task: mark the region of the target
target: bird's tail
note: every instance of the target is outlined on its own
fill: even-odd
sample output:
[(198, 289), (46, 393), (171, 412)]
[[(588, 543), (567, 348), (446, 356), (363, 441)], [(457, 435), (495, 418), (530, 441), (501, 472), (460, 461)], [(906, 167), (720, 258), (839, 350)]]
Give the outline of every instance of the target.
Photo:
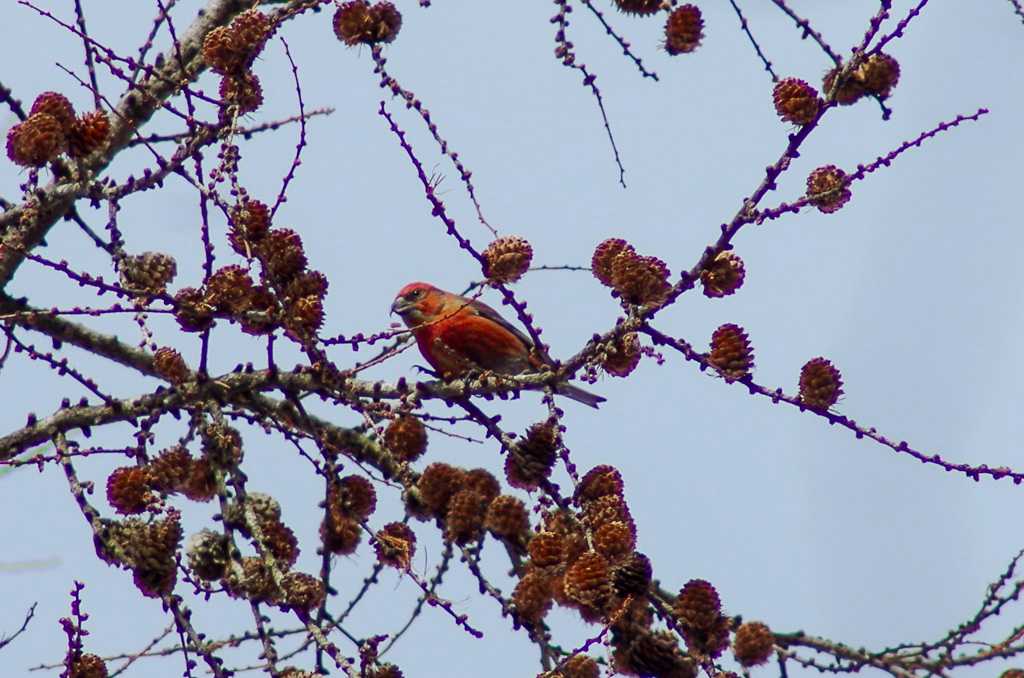
[(556, 393), (560, 394), (594, 408), (598, 409), (599, 404), (606, 401), (606, 398), (590, 392), (568, 383), (561, 383), (556, 388)]

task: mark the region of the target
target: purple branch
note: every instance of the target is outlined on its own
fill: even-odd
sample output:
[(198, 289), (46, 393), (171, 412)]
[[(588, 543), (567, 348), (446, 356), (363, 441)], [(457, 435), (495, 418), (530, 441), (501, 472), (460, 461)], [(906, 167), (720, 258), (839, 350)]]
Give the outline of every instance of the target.
[[(985, 476), (997, 479), (1009, 478), (1016, 484), (1020, 484), (1024, 479), (1024, 472), (1018, 472), (1006, 467), (991, 468), (984, 464), (975, 466), (947, 461), (937, 454), (928, 454), (910, 447), (906, 441), (894, 441), (881, 434), (874, 428), (865, 428), (846, 416), (829, 411), (819, 411), (811, 409), (801, 402), (798, 396), (786, 395), (781, 388), (773, 389), (758, 384), (749, 376), (730, 382), (741, 384), (752, 394), (767, 397), (774, 403), (784, 402), (825, 419), (831, 424), (841, 426), (851, 431), (858, 439), (869, 438), (899, 453), (908, 455), (924, 464), (935, 465), (947, 471), (960, 473), (976, 481)], [(672, 338), (649, 326), (645, 325), (639, 330), (649, 336), (655, 344), (669, 347), (678, 351), (688, 360), (698, 363), (702, 371), (709, 369), (717, 375), (718, 371), (709, 361), (706, 355), (695, 350), (692, 345), (684, 340)]]
[(913, 140), (906, 141), (885, 156), (881, 156), (867, 166), (859, 165), (857, 171), (849, 177), (851, 181), (860, 180), (866, 175), (881, 167), (890, 165), (893, 160), (904, 152), (913, 147), (918, 147), (925, 141), (950, 128), (955, 127), (966, 121), (976, 121), (982, 116), (990, 112), (985, 108), (980, 108), (972, 115), (960, 115), (948, 122), (942, 122), (935, 127), (921, 134)]
[[(469, 624), (467, 615), (456, 613), (452, 602), (437, 595), (431, 582), (424, 580), (410, 569), (403, 569), (402, 574), (411, 579), (421, 590), (427, 605), (433, 607), (439, 607), (452, 617), (456, 625), (463, 629), (474, 638), (479, 639), (484, 637), (483, 633)], [(376, 541), (376, 537), (371, 535), (371, 541)]]
[(576, 63), (576, 56), (573, 50), (573, 43), (567, 40), (566, 32), (570, 23), (567, 17), (568, 13), (572, 11), (570, 0), (554, 0), (559, 9), (555, 16), (549, 22), (557, 24), (558, 28), (555, 37), (556, 46), (555, 55), (565, 66), (579, 71), (583, 77), (582, 81), (585, 86), (589, 87), (596, 100), (609, 141), (612, 148), (615, 162), (619, 170), (619, 181), (623, 188), (627, 188), (624, 178), (625, 172), (614, 137), (612, 133), (600, 90), (595, 84), (596, 76), (590, 73), (585, 64)]
[(170, 9), (175, 5), (177, 0), (170, 0), (159, 5), (159, 11), (155, 19), (148, 35), (139, 49), (135, 67), (130, 78), (129, 85), (134, 86), (141, 71), (147, 54), (153, 46), (155, 38), (163, 22), (167, 20)]
[(754, 48), (756, 53), (761, 60), (765, 69), (770, 75), (773, 82), (777, 82), (779, 78), (772, 68), (772, 64), (764, 54), (749, 28), (748, 22), (741, 10), (734, 0), (729, 0), (740, 22), (741, 28)]
[(36, 608), (39, 603), (35, 602), (29, 608), (19, 629), (9, 636), (6, 635), (0, 636), (0, 649), (11, 643), (14, 640), (26, 630), (28, 625), (34, 617)]
[(0, 83), (0, 103), (6, 104), (17, 118), (21, 121), (27, 120), (27, 115), (20, 101), (12, 96), (12, 90)]
[(882, 23), (889, 17), (889, 11), (891, 8), (892, 0), (880, 0), (880, 6), (878, 11), (872, 18), (859, 46), (858, 46), (851, 51), (856, 56), (862, 54), (866, 51), (870, 43), (878, 33)]
[(698, 261), (689, 271), (681, 274), (681, 279), (673, 287), (663, 305), (646, 311), (645, 318), (651, 318), (660, 309), (670, 304), (680, 295), (694, 286), (699, 279), (700, 273), (714, 258), (720, 252), (730, 248), (732, 239), (745, 224), (753, 223), (756, 219), (756, 207), (768, 192), (775, 190), (778, 177), (787, 169), (793, 159), (799, 157), (799, 150), (803, 142), (818, 125), (824, 116), (836, 104), (833, 102), (823, 105), (814, 121), (790, 135), (787, 146), (778, 160), (765, 170), (765, 177), (752, 194), (748, 197), (729, 223), (721, 225), (721, 234), (715, 243), (706, 247)]
[(475, 208), (479, 220), (496, 238), (497, 232), (484, 217), (471, 180), (472, 174), (459, 159), (458, 152), (451, 151), (448, 142), (440, 135), (437, 125), (433, 122), (430, 112), (412, 92), (402, 87), (386, 70), (387, 61), (379, 45), (374, 45), (372, 55), (375, 65), (375, 72), (381, 76), (380, 87), (390, 90), (393, 95), (405, 101), (407, 107), (416, 110), (426, 125), (433, 138), (440, 148), (441, 152), (449, 158), (458, 171), (461, 179)]
[(878, 52), (889, 42), (898, 37), (903, 37), (904, 31), (909, 24), (923, 9), (929, 0), (919, 0), (918, 4), (909, 11), (906, 17), (899, 22), (892, 32), (884, 36), (872, 50), (872, 52)]
[[(20, 341), (14, 334), (13, 328), (5, 327), (3, 331), (13, 343), (15, 353), (25, 352), (32, 360), (40, 360), (44, 362), (60, 376), (68, 375), (89, 391), (101, 399), (108, 405), (114, 404), (114, 400), (100, 390), (97, 383), (73, 367), (69, 366), (67, 357), (57, 359), (52, 352), (37, 350), (34, 344), (26, 344)], [(62, 407), (70, 407), (70, 402), (66, 397), (62, 403)]]
[(811, 37), (837, 66), (842, 62), (841, 57), (829, 46), (820, 33), (812, 28), (808, 20), (802, 18), (789, 8), (784, 0), (772, 0), (777, 7), (778, 7), (797, 24), (797, 26), (803, 30), (803, 39)]
[(1009, 0), (1015, 14), (1024, 22), (1024, 8), (1021, 4), (1019, 0)]
[(602, 12), (594, 6), (591, 0), (581, 0), (584, 6), (588, 8), (595, 16), (605, 29), (607, 35), (612, 36), (623, 50), (623, 54), (631, 59), (639, 70), (643, 77), (652, 79), (658, 82), (659, 78), (656, 72), (647, 70), (640, 58), (632, 52), (630, 43), (620, 36), (607, 22)]
[[(79, 273), (70, 268), (70, 264), (65, 260), (55, 262), (38, 255), (27, 253), (24, 258), (61, 273), (77, 283), (79, 287), (94, 287), (97, 291), (97, 295), (101, 296), (106, 293), (112, 293), (122, 298), (131, 299), (134, 295), (119, 285), (108, 283), (100, 276), (94, 276), (88, 272)], [(165, 300), (170, 300), (164, 296)]]
[[(87, 36), (82, 38), (85, 54), (85, 62), (94, 99), (94, 109), (101, 109), (101, 103), (93, 53), (93, 46)], [(75, 7), (76, 23), (82, 35), (88, 36), (84, 13), (81, 4), (81, 0), (75, 0)]]
[[(988, 113), (988, 109), (980, 108), (976, 113), (969, 115), (960, 115), (948, 122), (943, 122), (913, 139), (905, 142), (889, 153), (883, 156), (879, 156), (875, 161), (867, 165), (859, 164), (856, 172), (845, 177), (847, 184), (863, 179), (869, 174), (884, 166), (888, 167), (899, 155), (914, 147), (918, 147), (925, 141), (948, 129), (957, 126), (964, 121), (976, 121), (982, 116)], [(766, 221), (775, 220), (788, 213), (797, 213), (803, 208), (812, 203), (811, 196), (805, 196), (793, 203), (784, 202), (776, 207), (767, 209), (759, 212), (754, 223), (760, 224)]]
[(280, 205), (287, 200), (286, 193), (288, 187), (301, 163), (301, 154), (307, 144), (306, 133), (306, 115), (297, 66), (293, 59), (287, 43), (282, 36), (280, 40), (282, 44), (292, 72), (299, 112), (298, 119), (300, 127), (299, 132), (299, 137), (296, 147), (294, 157), (287, 173), (283, 180), (281, 188), (271, 211), (271, 220), (275, 215)]

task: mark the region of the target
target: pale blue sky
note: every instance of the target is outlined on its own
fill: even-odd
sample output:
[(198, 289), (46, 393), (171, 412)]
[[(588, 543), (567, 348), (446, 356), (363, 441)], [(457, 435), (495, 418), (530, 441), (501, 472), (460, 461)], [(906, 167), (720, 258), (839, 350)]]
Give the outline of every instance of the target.
[[(853, 187), (851, 203), (832, 216), (809, 211), (742, 232), (734, 242), (747, 267), (747, 285), (735, 296), (713, 302), (694, 292), (657, 317), (656, 327), (703, 347), (719, 323), (745, 326), (756, 349), (756, 381), (792, 392), (802, 363), (826, 355), (843, 371), (846, 395), (837, 408), (862, 423), (954, 461), (1024, 469), (1019, 410), (1024, 363), (1016, 346), (1022, 333), (1020, 180), (1024, 26), (1004, 0), (949, 3), (935, 0), (889, 50), (903, 66), (888, 123), (871, 102), (832, 112), (766, 204), (799, 198), (807, 172), (826, 163), (851, 170), (942, 121), (987, 106), (992, 114), (940, 135)], [(580, 469), (610, 462), (622, 470), (642, 549), (669, 590), (696, 576), (714, 581), (731, 613), (869, 648), (937, 637), (974, 613), (988, 584), (1023, 545), (1018, 528), (1022, 490), (1007, 481), (974, 481), (914, 462), (815, 417), (747, 395), (665, 351), (663, 366), (647, 359), (629, 380), (604, 379), (592, 388), (608, 398), (600, 413), (567, 402), (567, 442)], [(529, 238), (538, 264), (584, 264), (602, 239), (619, 235), (678, 270), (691, 267), (783, 150), (790, 127), (776, 119), (770, 83), (727, 3), (703, 1), (706, 39), (696, 54), (672, 58), (657, 48), (663, 23), (607, 13), (662, 81), (644, 80), (583, 7), (572, 14), (575, 51), (597, 76), (627, 172), (628, 191), (621, 188), (593, 97), (553, 56), (552, 4), (439, 0), (427, 10), (405, 0), (403, 32), (387, 51), (391, 73), (421, 98), (472, 174), (486, 216), (501, 232)], [(336, 114), (309, 122), (310, 145), (277, 221), (301, 232), (312, 266), (329, 274), (325, 334), (381, 331), (394, 292), (413, 279), (459, 290), (480, 270), (433, 219), (412, 168), (376, 110), (381, 96), (368, 50), (347, 49), (335, 40), (327, 13), (303, 15), (283, 31), (298, 64), (307, 107), (337, 107)], [(12, 632), (33, 600), (40, 603), (29, 631), (0, 654), (5, 676), (64, 654), (58, 618), (67, 614), (72, 580), (84, 580), (90, 651), (106, 654), (140, 648), (166, 624), (156, 602), (138, 598), (127, 574), (99, 562), (60, 472), (50, 466), (42, 475), (28, 468), (1, 479), (0, 506), (8, 519), (1, 564), (61, 558), (59, 565), (28, 572), (0, 572), (1, 631)], [(488, 637), (475, 641), (430, 608), (389, 656), (410, 676), (528, 676), (537, 673), (536, 652), (456, 566), (442, 592)], [(63, 90), (81, 110), (92, 100), (54, 62), (80, 69), (80, 44), (30, 10), (8, 1), (0, 7), (0, 80), (27, 103), (42, 89)], [(557, 356), (573, 354), (592, 333), (610, 328), (619, 307), (588, 273), (534, 272), (518, 284)], [(179, 259), (177, 286), (200, 282), (196, 199), (185, 183), (171, 179), (164, 190), (126, 201), (120, 217), (129, 251), (166, 250)], [(297, 568), (315, 572), (319, 486), (290, 448), (274, 437), (249, 436), (246, 465), (250, 490), (274, 493), (304, 549)], [(829, 62), (771, 2), (739, 2), (778, 73), (818, 83)], [(75, 387), (16, 354), (0, 372), (0, 432), (23, 425), (27, 409), (49, 414)], [(432, 146), (419, 119), (394, 102), (391, 107), (427, 167), (445, 175), (443, 198), (463, 233), (482, 247), (489, 240), (449, 163)], [(254, 196), (272, 200), (292, 157), (298, 129), (290, 127), (245, 144), (242, 178)], [(133, 50), (154, 13), (151, 3), (84, 2), (95, 38), (120, 50)], [(792, 1), (843, 55), (859, 40), (877, 3)], [(398, 629), (418, 590), (390, 572), (350, 623), (358, 636)], [(294, 88), (280, 42), (274, 41), (255, 66), (268, 98), (253, 122), (295, 114)], [(41, 305), (94, 302), (50, 272), (26, 263), (9, 288)], [(433, 435), (427, 459), (501, 470), (497, 449)], [(46, 255), (110, 273), (72, 224), (57, 224)], [(257, 344), (224, 327), (214, 334), (213, 372), (264, 355)], [(197, 627), (215, 637), (251, 622), (246, 605), (195, 605)], [(518, 402), (485, 404), (514, 431), (545, 416), (539, 397), (527, 394)], [(100, 367), (68, 352), (119, 396), (156, 388), (156, 382)], [(339, 559), (340, 601), (347, 601), (373, 562), (365, 543), (355, 557)], [(157, 337), (195, 360), (197, 344), (164, 319), (153, 319)], [(437, 564), (442, 545), (432, 529), (420, 525), (419, 571)], [(559, 610), (551, 618), (570, 647), (594, 632)], [(408, 376), (420, 357), (408, 352), (365, 376)], [(21, 177), (7, 161), (0, 162), (0, 195), (13, 200)], [(107, 457), (79, 465), (99, 490), (114, 462)], [(184, 505), (188, 534), (206, 525), (212, 506)], [(183, 29), (202, 3), (182, 0), (175, 9), (176, 26)], [(498, 549), (487, 547), (484, 563), (507, 591)], [(138, 340), (134, 324), (103, 321), (93, 325)], [(177, 665), (151, 663), (136, 675), (181, 675)], [(118, 179), (147, 159), (141, 151), (110, 170)], [(401, 515), (392, 496), (373, 519), (381, 524)], [(352, 413), (318, 409), (343, 425), (359, 421)], [(125, 426), (94, 439), (124, 445)], [(39, 2), (68, 18), (71, 2)], [(236, 263), (219, 232), (223, 263)], [(169, 425), (157, 431), (170, 443), (179, 432)], [(343, 366), (352, 354), (345, 348), (331, 354)], [(98, 229), (105, 214), (84, 210)], [(0, 128), (15, 121), (3, 108)], [(912, 3), (894, 2), (897, 17)]]

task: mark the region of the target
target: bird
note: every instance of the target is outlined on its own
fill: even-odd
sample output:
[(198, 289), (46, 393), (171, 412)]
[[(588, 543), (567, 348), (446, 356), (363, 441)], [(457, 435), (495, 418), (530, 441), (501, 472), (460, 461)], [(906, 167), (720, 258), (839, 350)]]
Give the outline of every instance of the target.
[[(544, 363), (537, 357), (532, 340), (485, 303), (445, 291), (425, 282), (413, 282), (403, 287), (397, 294), (391, 307), (391, 313), (398, 314), (414, 336), (421, 354), (443, 378), (459, 378), (474, 370), (488, 371), (506, 375), (518, 375), (541, 369)], [(596, 409), (605, 398), (568, 383), (558, 383), (555, 392)]]

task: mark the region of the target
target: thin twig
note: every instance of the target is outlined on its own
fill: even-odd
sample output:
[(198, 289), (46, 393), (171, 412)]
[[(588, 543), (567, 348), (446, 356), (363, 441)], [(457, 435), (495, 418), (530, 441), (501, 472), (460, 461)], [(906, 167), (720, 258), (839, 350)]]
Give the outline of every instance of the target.
[(619, 183), (626, 189), (625, 176), (625, 169), (622, 163), (617, 145), (611, 129), (600, 89), (595, 84), (596, 76), (590, 72), (585, 64), (577, 62), (572, 43), (567, 39), (567, 31), (570, 24), (568, 14), (571, 10), (568, 0), (553, 0), (558, 7), (558, 11), (551, 21), (558, 27), (556, 32), (555, 39), (556, 44), (555, 55), (564, 66), (579, 71), (582, 76), (582, 81), (591, 91), (597, 103), (606, 133), (613, 152), (614, 159), (619, 171)]
[[(303, 116), (292, 116), (290, 117), (246, 127), (238, 127), (235, 133), (247, 139), (255, 134), (267, 131), (274, 131), (287, 124), (299, 122)], [(169, 142), (175, 142), (179, 143), (193, 138), (195, 132), (181, 132), (168, 134), (153, 134), (146, 136), (140, 136), (128, 142), (127, 147), (132, 147), (136, 145)], [(321, 115), (331, 115), (337, 110), (332, 107), (324, 107), (308, 111), (305, 115), (306, 119)], [(202, 126), (212, 132), (216, 130), (216, 125), (209, 124)]]
[(27, 611), (22, 623), (18, 630), (9, 636), (4, 635), (0, 637), (0, 649), (1, 649), (9, 644), (26, 630), (35, 613), (38, 602), (34, 602)]
[(842, 63), (842, 59), (828, 44), (819, 32), (812, 28), (808, 20), (802, 18), (789, 8), (784, 0), (772, 0), (777, 7), (778, 7), (797, 24), (797, 26), (803, 30), (803, 38), (811, 37), (829, 57), (833, 61), (836, 66)]
[(76, 23), (80, 32), (84, 36), (82, 40), (85, 53), (85, 62), (93, 95), (94, 103), (94, 108), (98, 110), (101, 108), (101, 103), (93, 53), (93, 46), (91, 41), (88, 36), (84, 12), (81, 5), (81, 0), (75, 0), (75, 7)]
[(1024, 8), (1019, 0), (1009, 0), (1010, 3), (1015, 14), (1024, 22)]
[(12, 90), (0, 83), (0, 103), (5, 103), (20, 121), (27, 119), (27, 114), (23, 108), (21, 102), (12, 96)]
[(769, 74), (773, 82), (777, 82), (779, 79), (772, 67), (772, 63), (768, 60), (752, 33), (749, 27), (749, 22), (742, 12), (735, 0), (729, 0), (740, 22), (741, 28), (748, 38), (758, 56), (761, 60), (765, 69)]
[(611, 36), (619, 45), (623, 50), (623, 54), (631, 59), (643, 77), (652, 79), (658, 82), (659, 78), (656, 72), (650, 71), (646, 68), (641, 59), (632, 51), (630, 43), (622, 37), (608, 24), (603, 13), (589, 0), (581, 0), (582, 2), (598, 20), (604, 28), (607, 35)]
[(306, 133), (306, 115), (297, 65), (292, 56), (287, 42), (282, 36), (280, 40), (291, 69), (299, 112), (297, 116), (299, 124), (299, 136), (292, 162), (283, 180), (282, 185), (271, 211), (271, 219), (275, 215), (281, 204), (286, 200), (287, 190), (301, 162), (302, 151), (307, 146)]
[[(859, 439), (868, 438), (898, 453), (907, 455), (926, 465), (934, 465), (946, 471), (956, 472), (978, 482), (983, 476), (994, 480), (1009, 479), (1015, 484), (1024, 483), (1024, 473), (1007, 467), (992, 468), (984, 464), (976, 466), (948, 461), (935, 453), (929, 454), (911, 447), (906, 441), (897, 441), (882, 435), (875, 427), (864, 427), (848, 417), (829, 410), (814, 410), (803, 403), (798, 395), (786, 395), (780, 387), (774, 389), (758, 384), (749, 376), (729, 381), (740, 384), (752, 394), (769, 398), (774, 403), (785, 403), (823, 418), (833, 425), (838, 425), (849, 430)], [(639, 330), (651, 337), (655, 344), (672, 348), (678, 351), (688, 360), (698, 363), (703, 370), (710, 370), (712, 374), (718, 374), (718, 370), (711, 364), (707, 355), (697, 351), (686, 341), (673, 338), (649, 326), (644, 326)]]

